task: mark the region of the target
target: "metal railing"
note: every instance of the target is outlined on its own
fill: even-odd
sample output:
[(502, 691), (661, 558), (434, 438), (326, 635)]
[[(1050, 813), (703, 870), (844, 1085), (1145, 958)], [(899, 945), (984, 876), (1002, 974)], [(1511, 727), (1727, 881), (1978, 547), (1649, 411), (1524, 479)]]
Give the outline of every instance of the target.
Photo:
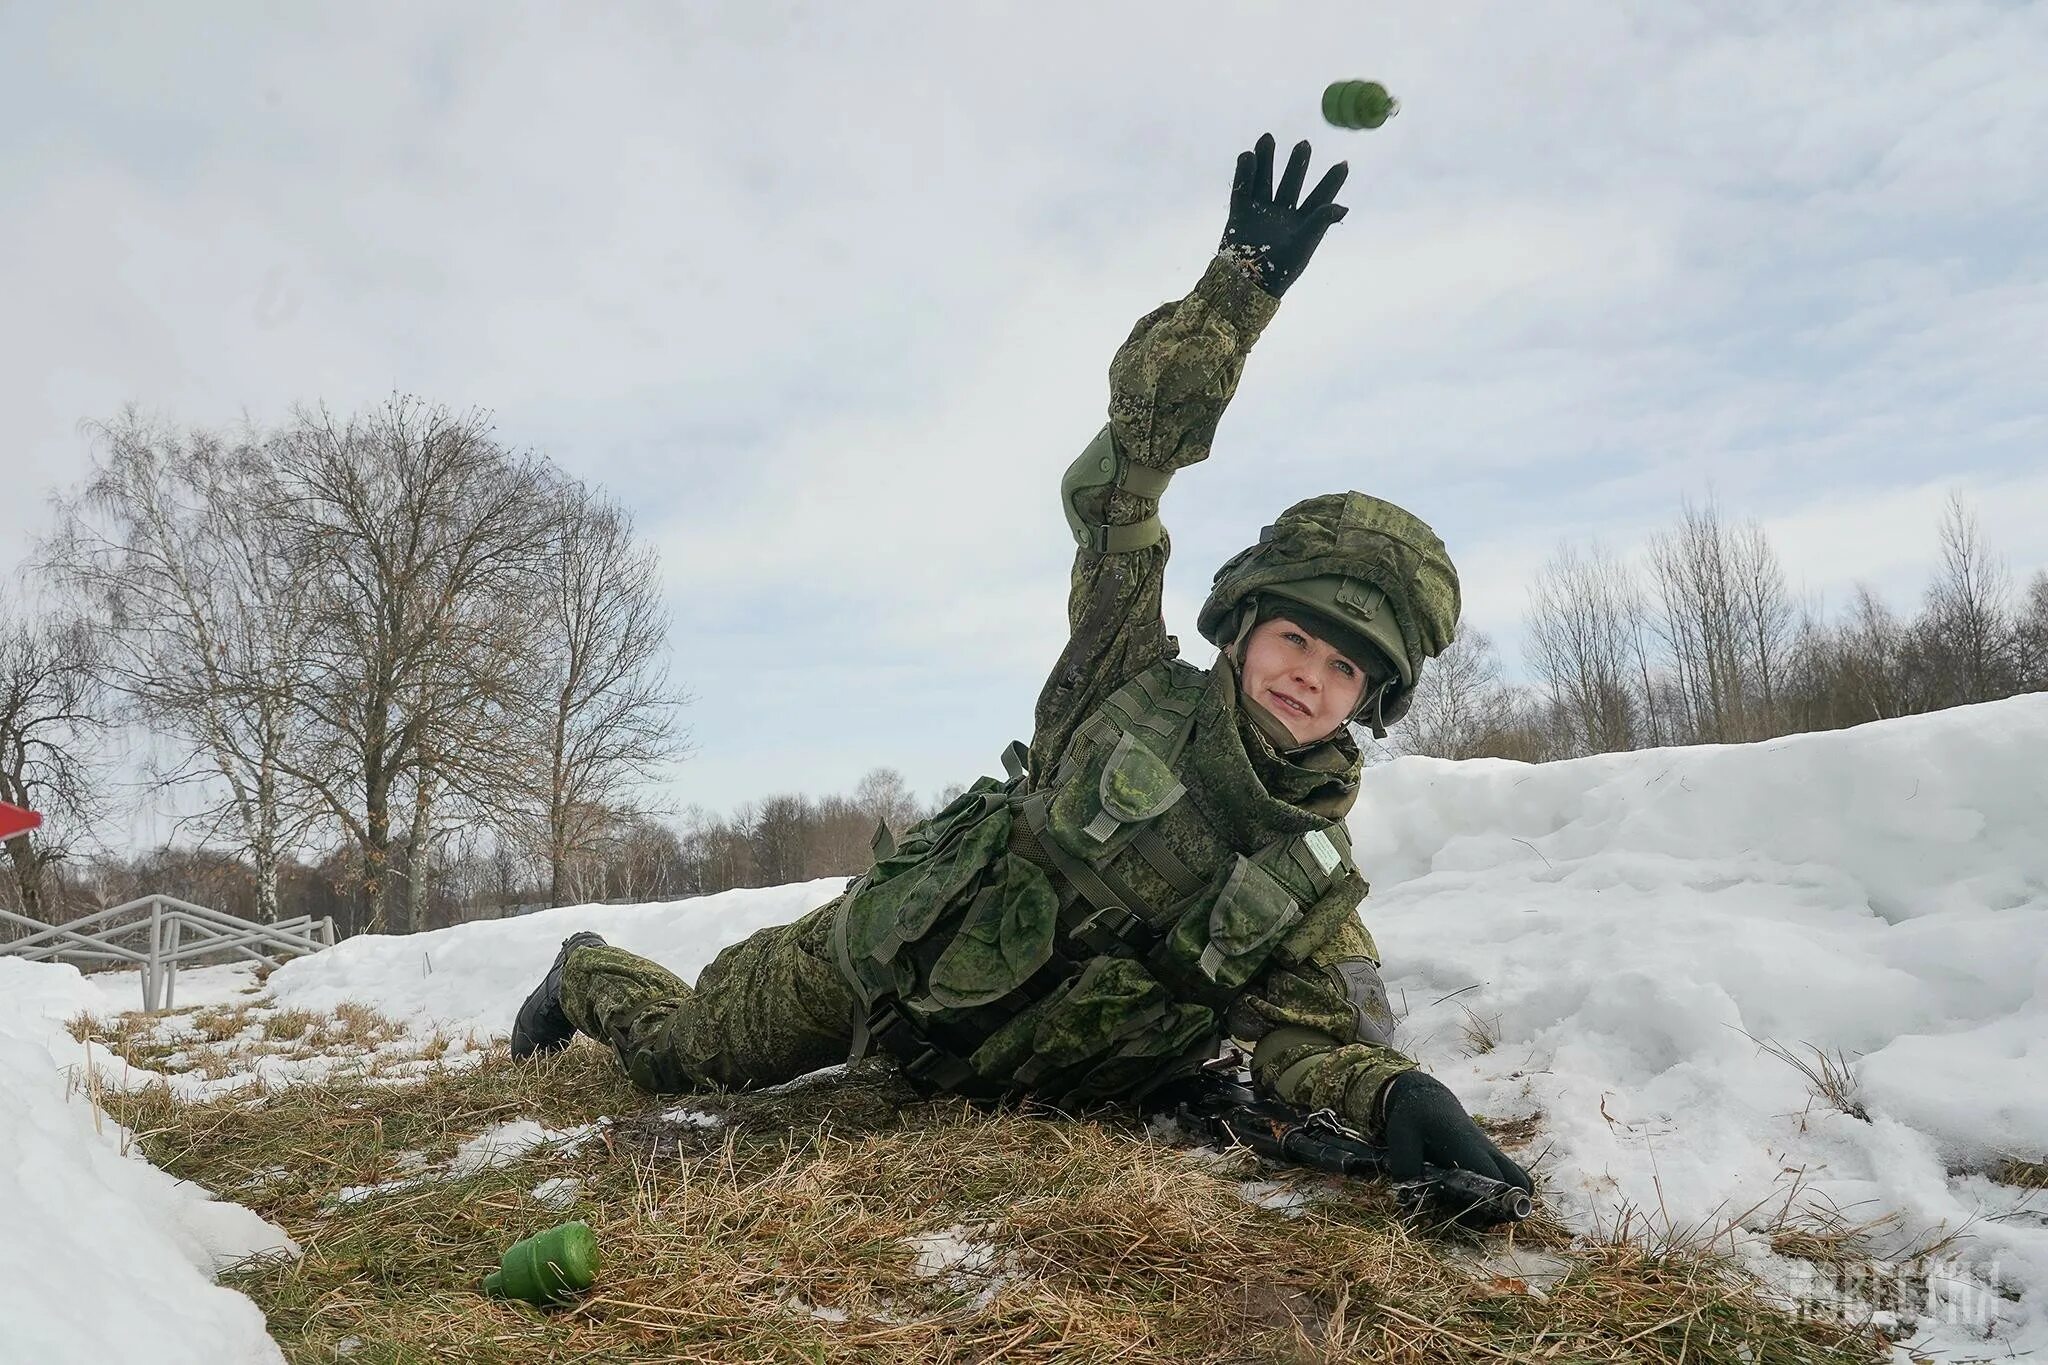
[(273, 923), (260, 923), (163, 895), (151, 895), (58, 926), (0, 909), (0, 921), (32, 930), (27, 936), (0, 944), (0, 953), (35, 960), (130, 964), (141, 968), (144, 1011), (173, 1008), (179, 963), (223, 951), (275, 967), (282, 957), (316, 952), (335, 944), (332, 917), (301, 916)]

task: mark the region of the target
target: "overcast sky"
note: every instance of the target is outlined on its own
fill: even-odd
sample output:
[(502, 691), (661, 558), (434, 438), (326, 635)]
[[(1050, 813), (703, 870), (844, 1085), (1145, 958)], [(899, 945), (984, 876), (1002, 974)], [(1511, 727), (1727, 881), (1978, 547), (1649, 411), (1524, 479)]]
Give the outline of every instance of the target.
[[(1940, 499), (1960, 490), (2019, 575), (2048, 562), (2048, 8), (2007, 4), (1100, 4), (115, 6), (0, 2), (0, 572), (18, 561), (90, 454), (77, 426), (131, 401), (184, 424), (276, 419), (295, 401), (353, 410), (397, 390), (494, 412), (499, 434), (622, 498), (661, 547), (696, 755), (676, 771), (672, 798), (722, 809), (776, 790), (834, 791), (889, 763), (924, 793), (994, 768), (1060, 645), (1069, 550), (1055, 484), (1103, 418), (1106, 362), (1136, 316), (1193, 285), (1221, 231), (1235, 154), (1263, 130), (1351, 163), (1350, 206), (1258, 348), (1209, 462), (1177, 478), (1164, 507), (1175, 536), (1168, 622), (1201, 661), (1192, 619), (1214, 567), (1295, 499), (1351, 487), (1393, 498), (1435, 525), (1461, 567), (1468, 618), (1516, 654), (1529, 576), (1562, 537), (1630, 549), (1711, 487), (1729, 513), (1766, 523), (1796, 585), (1836, 603), (1861, 579), (1910, 607), (1931, 566)], [(1403, 112), (1376, 133), (1322, 126), (1320, 89), (1346, 76), (1384, 80)]]

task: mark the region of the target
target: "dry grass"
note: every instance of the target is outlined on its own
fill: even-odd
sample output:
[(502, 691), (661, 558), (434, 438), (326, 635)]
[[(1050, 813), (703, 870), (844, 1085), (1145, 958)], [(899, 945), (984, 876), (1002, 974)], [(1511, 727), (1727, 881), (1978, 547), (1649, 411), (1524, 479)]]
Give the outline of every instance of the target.
[[(1573, 1248), (1564, 1230), (1539, 1218), (1513, 1235), (1567, 1258), (1570, 1271), (1541, 1298), (1510, 1277), (1474, 1272), (1473, 1252), (1508, 1240), (1404, 1225), (1378, 1186), (1271, 1171), (1315, 1195), (1299, 1218), (1252, 1205), (1239, 1186), (1254, 1170), (1247, 1155), (1197, 1158), (1122, 1115), (1085, 1119), (916, 1101), (887, 1069), (871, 1067), (785, 1091), (654, 1100), (630, 1090), (607, 1052), (585, 1042), (546, 1062), (517, 1064), (499, 1050), (468, 1071), (432, 1071), (403, 1088), (353, 1080), (184, 1103), (161, 1088), (101, 1099), (159, 1165), (256, 1208), (301, 1242), (303, 1258), (251, 1263), (226, 1277), (260, 1304), (290, 1361), (778, 1361), (1742, 1361), (1749, 1365), (1880, 1359), (1869, 1338), (1843, 1325), (1776, 1313), (1732, 1267), (1704, 1251), (1621, 1242)], [(594, 1293), (554, 1314), (481, 1298), (476, 1286), (512, 1240), (571, 1216), (594, 1226), (605, 1262)], [(560, 1129), (609, 1118), (599, 1137), (569, 1153), (545, 1150), (501, 1168), (337, 1205), (335, 1191), (418, 1171), (479, 1131), (519, 1117)], [(546, 1210), (528, 1192), (557, 1174), (582, 1182), (572, 1210)], [(935, 1269), (936, 1243), (912, 1241), (948, 1233), (971, 1244), (965, 1261)], [(724, 1118), (713, 1126), (662, 1116), (678, 1104)]]
[(1999, 1182), (2027, 1189), (2048, 1190), (2048, 1162), (2034, 1161), (2008, 1155), (2004, 1157), (1996, 1164), (1991, 1173), (1991, 1178)]
[(1852, 1061), (1839, 1051), (1831, 1054), (1810, 1043), (1800, 1045), (1809, 1056), (1803, 1056), (1790, 1045), (1751, 1036), (1762, 1051), (1792, 1067), (1807, 1079), (1811, 1093), (1834, 1109), (1862, 1121), (1869, 1122), (1869, 1113), (1860, 1098), (1860, 1086)]
[(1468, 1007), (1463, 1007), (1464, 1022), (1460, 1028), (1466, 1054), (1471, 1057), (1481, 1056), (1492, 1051), (1499, 1045), (1501, 1038), (1501, 1021), (1499, 1016), (1482, 1017)]

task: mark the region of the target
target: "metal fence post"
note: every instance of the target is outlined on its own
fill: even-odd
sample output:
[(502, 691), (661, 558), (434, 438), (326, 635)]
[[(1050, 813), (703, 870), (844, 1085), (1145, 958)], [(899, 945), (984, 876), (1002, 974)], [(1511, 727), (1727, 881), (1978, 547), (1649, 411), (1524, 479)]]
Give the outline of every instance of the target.
[(170, 924), (170, 942), (163, 973), (163, 994), (162, 1007), (167, 1010), (173, 1008), (178, 965), (181, 954), (184, 919), (183, 914), (173, 914)]
[(162, 907), (158, 900), (150, 898), (150, 926), (148, 959), (144, 966), (142, 981), (145, 1013), (158, 1008), (159, 974), (162, 952)]

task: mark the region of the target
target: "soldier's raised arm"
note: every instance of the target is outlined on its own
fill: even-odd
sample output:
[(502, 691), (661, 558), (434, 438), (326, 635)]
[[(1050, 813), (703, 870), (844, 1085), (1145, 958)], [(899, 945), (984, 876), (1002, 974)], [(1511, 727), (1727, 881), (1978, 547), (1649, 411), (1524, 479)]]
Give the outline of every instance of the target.
[(1278, 308), (1280, 297), (1301, 273), (1327, 229), (1349, 211), (1333, 201), (1348, 172), (1343, 162), (1331, 167), (1309, 195), (1297, 203), (1308, 170), (1310, 144), (1298, 142), (1276, 188), (1273, 181), (1274, 140), (1267, 134), (1238, 158), (1227, 224), (1216, 256), (1185, 299), (1159, 307), (1140, 319), (1111, 362), (1108, 423), (1067, 471), (1060, 490), (1076, 548), (1068, 607), (1070, 638), (1041, 692), (1036, 710), (1031, 759), (1033, 774), (1047, 773), (1081, 719), (1121, 683), (1179, 648), (1162, 623), (1161, 590), (1170, 544), (1159, 517), (1160, 499), (1174, 471), (1207, 458), (1218, 423), (1237, 386), (1249, 351)]

